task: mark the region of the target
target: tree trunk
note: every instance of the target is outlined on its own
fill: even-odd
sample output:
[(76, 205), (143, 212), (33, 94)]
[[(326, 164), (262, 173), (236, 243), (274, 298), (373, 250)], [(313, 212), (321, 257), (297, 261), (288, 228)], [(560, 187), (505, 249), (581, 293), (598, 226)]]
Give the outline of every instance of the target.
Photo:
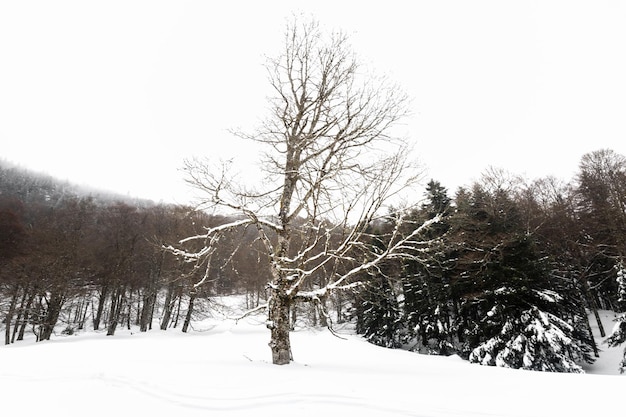
[(175, 328), (177, 327), (180, 316), (181, 305), (182, 301), (182, 294), (179, 294), (178, 297), (177, 308), (173, 326)]
[[(15, 308), (17, 303), (18, 294), (18, 290), (19, 286), (15, 285), (9, 309), (6, 315), (5, 322), (5, 343), (6, 345), (10, 344), (11, 340), (11, 323), (15, 312)], [(17, 323), (14, 325), (17, 326)]]
[(271, 340), (269, 344), (272, 354), (272, 364), (281, 365), (289, 364), (292, 359), (293, 360), (290, 343), (290, 308), (291, 300), (288, 296), (280, 294), (278, 290), (275, 290), (269, 304), (269, 319), (267, 325), (271, 332)]
[(582, 281), (584, 286), (585, 294), (588, 302), (589, 308), (593, 311), (600, 333), (600, 335), (603, 339), (606, 335), (606, 333), (599, 314), (595, 294), (594, 295), (589, 287), (588, 279), (584, 276)]
[(309, 309), (310, 323), (311, 327), (317, 327), (318, 325), (318, 309), (316, 305), (313, 306), (313, 307)]
[(20, 327), (17, 338), (18, 341), (22, 341), (24, 337), (25, 330), (28, 322), (28, 319), (30, 315), (30, 310), (33, 302), (36, 296), (34, 292), (29, 296), (26, 306), (23, 311), (21, 324)]
[(108, 286), (103, 286), (101, 289), (96, 314), (93, 321), (94, 326), (94, 330), (99, 330), (101, 320), (104, 309), (105, 302), (108, 295)]
[(295, 303), (291, 303), (290, 309), (291, 313), (290, 326), (289, 325), (290, 331), (296, 330), (295, 329), (295, 328), (297, 320), (297, 309)]
[(140, 323), (140, 332), (146, 332), (150, 326), (152, 318), (152, 314), (156, 300), (156, 295), (152, 290), (144, 296), (143, 305), (141, 310)]
[(19, 306), (17, 315), (11, 338), (11, 343), (14, 343), (17, 334), (20, 327), (25, 314), (26, 314), (25, 306), (28, 296), (28, 292), (26, 288), (23, 292), (22, 298), (20, 302), (20, 306)]
[(603, 338), (606, 337), (606, 333), (599, 314), (595, 301), (592, 301), (591, 306), (593, 312), (600, 332), (600, 336)]
[(117, 325), (118, 325), (124, 302), (125, 289), (121, 287), (117, 287), (113, 292), (111, 298), (111, 305), (109, 321), (107, 328), (107, 336), (111, 336), (115, 333)]
[(167, 330), (171, 316), (172, 311), (173, 307), (172, 303), (173, 291), (173, 285), (174, 284), (170, 283), (167, 289), (166, 296), (164, 304), (164, 310), (160, 328), (162, 330)]
[(41, 325), (40, 330), (40, 336), (39, 341), (44, 340), (49, 340), (54, 330), (56, 324), (63, 304), (65, 300), (63, 295), (56, 293), (51, 295), (49, 303), (48, 303), (46, 315), (44, 321)]
[(127, 305), (127, 311), (126, 318), (127, 330), (131, 330), (131, 324), (132, 306), (132, 302), (128, 302)]
[[(74, 317), (72, 321), (73, 324), (76, 324), (80, 322), (80, 318), (82, 317), (82, 310), (84, 302), (84, 298), (81, 298), (74, 303)], [(70, 310), (70, 316), (72, 312)]]
[(144, 306), (145, 304), (145, 297), (142, 297), (142, 293), (139, 289), (137, 292), (137, 304), (136, 315), (135, 324), (136, 326), (140, 326), (141, 322), (141, 315), (143, 314), (143, 310), (142, 303), (142, 301)]
[(91, 303), (85, 299), (85, 301), (81, 312), (81, 316), (79, 320), (78, 326), (78, 330), (83, 330), (86, 320), (89, 308), (89, 307)]
[(336, 315), (336, 322), (340, 324), (344, 322), (343, 315), (343, 298), (339, 292), (338, 294), (336, 294), (334, 298)]
[(191, 320), (193, 312), (195, 297), (196, 299), (196, 293), (197, 292), (193, 291), (190, 293), (190, 297), (188, 307), (182, 330), (182, 332), (186, 333), (187, 332), (190, 325)]
[(149, 315), (148, 326), (148, 330), (152, 330), (152, 325), (154, 317), (154, 312), (156, 307), (157, 301), (156, 303), (157, 298), (157, 294), (155, 293), (154, 297), (154, 301), (151, 306), (151, 309)]

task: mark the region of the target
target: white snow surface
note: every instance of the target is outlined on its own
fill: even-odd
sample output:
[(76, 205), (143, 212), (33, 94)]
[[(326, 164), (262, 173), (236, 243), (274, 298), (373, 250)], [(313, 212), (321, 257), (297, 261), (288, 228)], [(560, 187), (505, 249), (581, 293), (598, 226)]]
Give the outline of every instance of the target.
[[(607, 399), (622, 398), (626, 380), (616, 372), (622, 349), (605, 350), (600, 361), (586, 368), (588, 374), (559, 374), (513, 370), (471, 364), (457, 357), (438, 357), (382, 348), (369, 344), (346, 328), (339, 330), (340, 338), (322, 329), (300, 329), (292, 333), (293, 363), (284, 367), (270, 364), (269, 335), (260, 316), (237, 322), (217, 317), (194, 324), (194, 330), (185, 335), (178, 329), (140, 333), (121, 329), (114, 337), (107, 337), (104, 332), (87, 332), (72, 336), (55, 335), (51, 341), (38, 343), (28, 340), (0, 348), (0, 389), (4, 397), (3, 415), (50, 413), (67, 416), (89, 415), (214, 416), (377, 416), (500, 416), (566, 416), (615, 414), (620, 408), (620, 402)], [(603, 312), (607, 329), (611, 328), (612, 313)]]

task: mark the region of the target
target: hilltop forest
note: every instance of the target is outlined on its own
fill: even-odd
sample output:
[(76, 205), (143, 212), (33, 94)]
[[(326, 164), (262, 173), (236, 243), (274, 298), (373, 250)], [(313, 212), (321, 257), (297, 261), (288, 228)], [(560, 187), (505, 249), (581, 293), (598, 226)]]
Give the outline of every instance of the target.
[[(377, 345), (431, 354), (457, 355), (480, 364), (556, 372), (582, 372), (581, 362), (592, 362), (599, 353), (592, 336), (588, 318), (601, 309), (626, 312), (626, 157), (605, 148), (582, 156), (576, 177), (566, 181), (550, 177), (529, 181), (500, 169), (488, 168), (479, 180), (451, 193), (443, 184), (431, 179), (422, 195), (413, 195), (411, 207), (390, 208), (369, 224), (363, 238), (384, 252), (390, 236), (411, 236), (411, 225), (437, 218), (427, 232), (428, 243), (420, 260), (391, 259), (357, 277), (347, 291), (335, 293), (316, 302), (292, 305), (291, 326), (329, 326), (341, 322), (353, 322), (358, 333)], [(246, 225), (226, 231), (209, 261), (191, 262), (167, 248), (184, 237), (201, 235), (208, 229), (237, 220), (231, 216), (205, 212), (186, 206), (162, 204), (94, 192), (1, 162), (0, 167), (0, 314), (5, 344), (16, 343), (33, 334), (37, 341), (48, 340), (59, 332), (70, 334), (89, 328), (113, 335), (119, 326), (136, 327), (141, 331), (176, 328), (187, 332), (195, 319), (211, 312), (213, 296), (231, 294), (245, 295), (246, 307), (252, 310), (267, 301), (270, 269), (264, 245)], [(626, 340), (626, 321), (623, 317), (611, 336), (611, 329), (601, 329), (613, 345)], [(323, 273), (308, 284), (312, 290), (323, 285)]]

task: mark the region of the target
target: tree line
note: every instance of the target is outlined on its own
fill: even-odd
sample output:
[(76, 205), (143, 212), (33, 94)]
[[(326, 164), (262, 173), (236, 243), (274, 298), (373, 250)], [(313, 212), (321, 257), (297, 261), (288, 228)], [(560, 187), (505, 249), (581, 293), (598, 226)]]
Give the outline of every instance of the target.
[[(581, 362), (592, 362), (601, 349), (593, 340), (587, 311), (593, 312), (602, 337), (606, 336), (597, 309), (606, 309), (624, 313), (626, 297), (624, 256), (626, 251), (626, 157), (606, 149), (585, 154), (581, 159), (577, 176), (568, 183), (550, 177), (529, 182), (500, 169), (488, 169), (479, 181), (457, 190), (453, 197), (439, 182), (431, 181), (427, 186), (425, 202), (408, 215), (419, 222), (437, 215), (442, 219), (428, 232), (437, 243), (430, 248), (428, 257), (418, 262), (390, 262), (371, 275), (367, 285), (357, 295), (357, 330), (374, 343), (389, 347), (401, 347), (432, 354), (457, 354), (473, 362), (516, 368), (565, 372), (581, 372)], [(394, 228), (396, 215), (392, 215), (372, 228), (371, 239), (378, 239)], [(624, 341), (624, 330), (608, 339), (614, 346)]]
[[(289, 311), (291, 329), (298, 322), (314, 325), (354, 320), (358, 332), (377, 345), (443, 355), (455, 354), (482, 364), (551, 371), (580, 372), (582, 362), (592, 362), (602, 349), (594, 343), (587, 312), (592, 312), (603, 336), (608, 336), (599, 319), (598, 308), (626, 312), (626, 288), (624, 258), (626, 247), (626, 157), (609, 150), (599, 150), (583, 156), (577, 177), (568, 182), (546, 177), (529, 183), (506, 171), (489, 168), (480, 180), (449, 195), (447, 188), (432, 179), (427, 185), (423, 202), (413, 208), (391, 210), (389, 215), (370, 221), (361, 238), (380, 251), (413, 233), (416, 226), (437, 218), (423, 235), (425, 257), (391, 258), (349, 282), (359, 282), (347, 292), (321, 297), (316, 303), (294, 304)], [(239, 221), (235, 218), (210, 214), (187, 207), (85, 193), (76, 187), (14, 167), (0, 167), (0, 304), (6, 344), (20, 341), (28, 331), (39, 340), (48, 340), (60, 326), (65, 334), (91, 327), (112, 336), (118, 326), (138, 326), (141, 331), (174, 327), (187, 331), (195, 314), (202, 314), (211, 295), (246, 294), (247, 306), (253, 309), (269, 299), (266, 283), (271, 276), (264, 245), (249, 226), (234, 227), (219, 237), (222, 241), (211, 258), (190, 262), (166, 247), (184, 236), (202, 236), (206, 230)], [(312, 291), (323, 288), (336, 265), (320, 271), (303, 290)], [(615, 346), (624, 342), (625, 319), (622, 314), (616, 332), (607, 341)], [(331, 227), (334, 239), (341, 240), (342, 231)], [(206, 242), (199, 242), (194, 249), (201, 250)]]
[[(44, 175), (37, 174), (6, 164), (0, 164), (0, 309), (6, 344), (22, 340), (26, 333), (34, 333), (37, 340), (48, 340), (60, 325), (66, 334), (84, 329), (87, 324), (112, 336), (118, 326), (139, 326), (141, 331), (150, 330), (155, 322), (162, 329), (179, 326), (186, 332), (195, 314), (201, 314), (209, 295), (237, 293), (246, 293), (250, 306), (260, 303), (265, 278), (254, 251), (255, 245), (246, 229), (233, 230), (227, 237), (228, 243), (216, 254), (205, 285), (195, 286), (200, 279), (200, 266), (177, 258), (163, 247), (184, 236), (201, 233), (205, 228), (227, 221), (222, 216), (206, 214), (186, 206), (155, 204), (148, 201), (125, 199), (113, 195), (95, 194)], [(235, 262), (227, 262), (236, 254)]]

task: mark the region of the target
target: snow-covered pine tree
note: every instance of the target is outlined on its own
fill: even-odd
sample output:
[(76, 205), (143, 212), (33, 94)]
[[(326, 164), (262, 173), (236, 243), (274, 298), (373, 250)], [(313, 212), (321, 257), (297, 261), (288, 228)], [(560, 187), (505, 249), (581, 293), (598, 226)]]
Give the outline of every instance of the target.
[[(618, 265), (617, 279), (618, 287), (618, 305), (621, 310), (621, 314), (615, 319), (616, 323), (612, 331), (612, 334), (606, 339), (605, 343), (612, 347), (615, 347), (620, 345), (626, 341), (626, 269), (622, 261)], [(619, 365), (619, 369), (622, 374), (626, 371), (626, 349), (625, 347), (623, 358)]]
[[(402, 346), (402, 335), (406, 332), (398, 295), (400, 263), (398, 260), (381, 262), (376, 269), (363, 273), (362, 281), (366, 283), (356, 290), (356, 330), (358, 334), (362, 334), (369, 342), (383, 347), (396, 348)], [(368, 227), (371, 243), (379, 252), (383, 252), (386, 248), (384, 236), (394, 229), (393, 213), (386, 218), (373, 223)]]
[(617, 266), (617, 276), (616, 280), (618, 285), (618, 298), (617, 302), (621, 313), (626, 312), (626, 268), (623, 263), (624, 262), (620, 262)]
[(403, 325), (402, 316), (398, 303), (397, 296), (388, 279), (380, 274), (371, 279), (360, 290), (357, 297), (357, 319), (356, 330), (358, 334), (362, 334), (368, 341), (379, 346), (391, 348), (399, 348), (402, 344)]
[(432, 180), (426, 186), (426, 202), (410, 216), (415, 219), (430, 219), (437, 215), (441, 216), (441, 220), (428, 231), (428, 237), (438, 244), (433, 245), (431, 255), (427, 262), (404, 262), (402, 276), (402, 286), (404, 297), (403, 305), (407, 330), (407, 343), (411, 345), (411, 349), (422, 353), (446, 355), (455, 353), (455, 336), (451, 326), (452, 316), (450, 274), (452, 254), (441, 239), (449, 229), (449, 225), (446, 219), (450, 213), (451, 201), (447, 194), (447, 190), (439, 182)]
[(486, 279), (496, 286), (475, 297), (473, 313), (477, 317), (473, 327), (468, 329), (471, 335), (469, 361), (479, 364), (530, 370), (558, 372), (583, 372), (580, 363), (593, 361), (590, 337), (579, 324), (580, 319), (574, 302), (563, 295), (566, 290), (551, 278), (534, 249), (532, 239), (527, 235), (498, 248), (503, 255), (486, 270)]
[[(520, 316), (506, 315), (500, 332), (480, 345), (471, 352), (469, 361), (486, 365), (539, 371), (580, 373), (584, 371), (579, 364), (585, 358), (585, 353), (575, 341), (574, 326), (555, 315), (541, 310), (535, 306), (521, 312)], [(554, 297), (555, 301), (559, 298), (557, 294), (551, 293), (543, 293), (541, 297)], [(490, 313), (494, 315), (499, 314), (495, 308)]]
[[(612, 331), (612, 334), (604, 341), (611, 347), (616, 347), (620, 345), (626, 341), (626, 312), (616, 318), (616, 323)], [(622, 374), (626, 371), (626, 347), (624, 350), (623, 358), (619, 365), (619, 369)]]
[(495, 172), (485, 179), (485, 185), (475, 184), (471, 190), (457, 193), (455, 214), (452, 219), (452, 235), (460, 244), (454, 288), (459, 297), (460, 328), (463, 341), (461, 355), (476, 363), (529, 369), (580, 372), (579, 361), (592, 361), (590, 337), (579, 325), (581, 311), (571, 297), (570, 281), (564, 280), (551, 273), (549, 260), (538, 245), (537, 238), (530, 233), (524, 220), (523, 211), (515, 197), (515, 184)]

